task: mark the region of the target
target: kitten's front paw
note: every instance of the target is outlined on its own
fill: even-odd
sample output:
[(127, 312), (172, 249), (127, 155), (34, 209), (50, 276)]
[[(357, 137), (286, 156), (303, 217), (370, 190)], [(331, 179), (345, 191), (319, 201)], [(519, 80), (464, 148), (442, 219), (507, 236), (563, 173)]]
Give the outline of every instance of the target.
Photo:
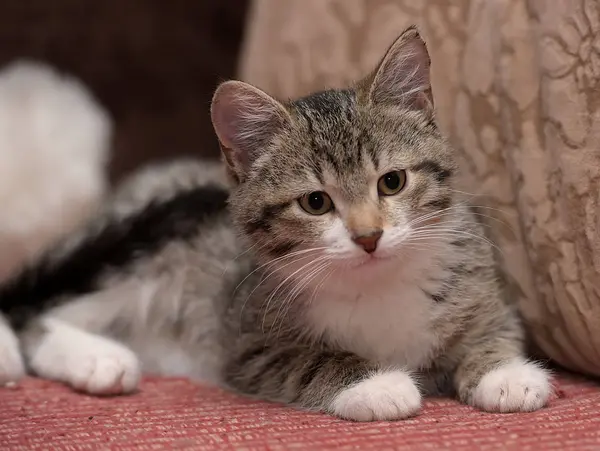
[(358, 421), (396, 420), (404, 419), (417, 414), (421, 406), (421, 395), (416, 385), (407, 373), (397, 370), (377, 373), (351, 387), (344, 390), (336, 396), (330, 407), (331, 412), (342, 418)]
[(136, 389), (140, 378), (140, 372), (138, 363), (134, 354), (126, 348), (119, 348), (97, 355), (90, 355), (86, 356), (74, 366), (68, 381), (74, 388), (91, 394), (104, 395), (112, 395), (129, 393)]
[(535, 363), (518, 360), (499, 367), (484, 375), (475, 390), (473, 400), (475, 406), (489, 412), (521, 412), (538, 410), (546, 405), (552, 391), (549, 374)]
[(20, 379), (25, 373), (25, 369), (20, 349), (18, 340), (10, 328), (0, 319), (0, 386), (4, 385), (10, 382), (14, 382)]
[(121, 344), (97, 335), (94, 335), (59, 322), (51, 322), (50, 331), (42, 338), (41, 342), (32, 354), (30, 360), (31, 367), (39, 376), (64, 382), (78, 390), (97, 395), (109, 395), (129, 393), (136, 389), (140, 378), (140, 369), (138, 360), (134, 353)]

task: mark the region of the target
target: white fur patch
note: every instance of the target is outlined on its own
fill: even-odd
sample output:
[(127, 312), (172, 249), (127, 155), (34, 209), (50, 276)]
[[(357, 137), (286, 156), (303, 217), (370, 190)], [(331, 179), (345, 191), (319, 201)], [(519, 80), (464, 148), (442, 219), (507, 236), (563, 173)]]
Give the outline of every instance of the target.
[(407, 373), (403, 371), (397, 370), (377, 373), (340, 393), (333, 401), (330, 408), (333, 413), (341, 418), (360, 421), (395, 420), (404, 419), (417, 414), (421, 407), (421, 395), (416, 385)]
[(439, 282), (447, 279), (448, 275), (426, 252), (407, 253), (406, 262), (397, 258), (373, 263), (373, 267), (360, 267), (354, 270), (340, 269), (327, 278), (326, 284), (312, 290), (314, 294), (307, 311), (310, 333), (316, 338), (325, 337), (342, 348), (353, 352), (365, 358), (385, 365), (415, 370), (428, 362), (439, 343), (437, 333), (430, 326), (439, 317), (445, 313), (448, 306), (443, 304), (438, 305), (426, 294), (440, 291)]
[(56, 241), (85, 220), (104, 194), (106, 183), (105, 165), (108, 160), (111, 134), (111, 123), (105, 111), (97, 105), (87, 89), (79, 81), (58, 73), (46, 66), (30, 62), (17, 62), (0, 71), (0, 204), (2, 208), (2, 219), (0, 223), (0, 247), (2, 254), (0, 265), (0, 281), (5, 279)]
[(434, 351), (439, 345), (439, 337), (431, 325), (439, 318), (445, 316), (450, 307), (444, 303), (438, 303), (430, 296), (443, 290), (445, 282), (451, 275), (448, 269), (463, 258), (442, 240), (431, 240), (419, 247), (404, 246), (403, 241), (407, 233), (405, 227), (399, 226), (384, 232), (377, 250), (372, 256), (368, 256), (353, 243), (342, 221), (337, 218), (324, 234), (323, 241), (328, 250), (324, 253), (333, 257), (331, 265), (324, 270), (325, 283), (309, 288), (310, 304), (307, 310), (309, 333), (316, 339), (325, 338), (343, 349), (351, 351), (366, 359), (388, 366), (416, 370), (428, 363)]
[(475, 391), (474, 402), (476, 406), (486, 411), (507, 413), (508, 412), (535, 411), (545, 406), (552, 391), (549, 373), (534, 363), (521, 360), (516, 360), (497, 368), (484, 375)]
[(79, 390), (92, 394), (118, 394), (131, 392), (137, 388), (140, 377), (140, 369), (138, 361), (134, 353), (122, 345), (106, 338), (88, 333), (58, 320), (48, 319), (43, 322), (48, 331), (36, 348), (30, 354), (30, 366), (39, 376), (64, 382)]
[(0, 318), (0, 386), (8, 383), (17, 381), (19, 379), (25, 374), (25, 370), (20, 350), (18, 339), (3, 318)]

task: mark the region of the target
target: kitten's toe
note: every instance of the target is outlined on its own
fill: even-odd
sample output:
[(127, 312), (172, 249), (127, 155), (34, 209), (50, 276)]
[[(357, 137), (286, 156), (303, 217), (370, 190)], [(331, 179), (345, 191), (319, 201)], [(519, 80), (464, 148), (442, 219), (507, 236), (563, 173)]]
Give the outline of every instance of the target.
[(122, 394), (129, 393), (136, 389), (140, 378), (140, 368), (138, 360), (134, 353), (123, 345), (103, 337), (89, 333), (59, 321), (51, 320), (46, 322), (47, 332), (40, 338), (38, 343), (30, 353), (30, 366), (39, 376), (64, 382), (78, 390), (97, 395)]
[(135, 390), (140, 378), (140, 372), (138, 362), (132, 352), (124, 348), (116, 347), (112, 349), (103, 349), (102, 354), (86, 356), (77, 362), (70, 362), (72, 367), (68, 381), (75, 389), (97, 395), (112, 395), (129, 393)]
[(11, 329), (0, 320), (0, 386), (19, 380), (25, 373), (25, 369), (17, 337), (14, 334)]
[(486, 411), (507, 413), (508, 412), (534, 411), (544, 407), (547, 403), (552, 391), (549, 373), (534, 363), (518, 360), (501, 366), (484, 375), (474, 392), (473, 401), (474, 405)]
[(421, 394), (413, 381), (408, 374), (402, 371), (390, 371), (377, 373), (338, 394), (330, 406), (330, 411), (341, 418), (359, 421), (398, 420), (410, 417), (418, 413), (421, 407)]

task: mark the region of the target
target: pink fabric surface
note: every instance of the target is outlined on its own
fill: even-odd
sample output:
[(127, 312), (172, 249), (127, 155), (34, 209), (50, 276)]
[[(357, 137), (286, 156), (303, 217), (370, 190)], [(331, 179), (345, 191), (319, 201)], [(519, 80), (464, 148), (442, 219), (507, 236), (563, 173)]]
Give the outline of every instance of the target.
[(12, 388), (0, 388), (0, 450), (151, 450), (174, 449), (207, 450), (275, 450), (296, 449), (325, 450), (329, 449), (402, 450), (600, 450), (600, 385), (567, 375), (557, 378), (557, 394), (548, 408), (535, 413), (519, 414), (486, 414), (448, 399), (428, 399), (420, 416), (405, 421), (358, 424), (340, 420), (324, 415), (301, 412), (282, 406), (250, 400), (216, 389), (202, 386), (183, 379), (146, 378), (138, 394), (123, 397), (99, 398), (75, 393), (60, 384), (29, 378)]

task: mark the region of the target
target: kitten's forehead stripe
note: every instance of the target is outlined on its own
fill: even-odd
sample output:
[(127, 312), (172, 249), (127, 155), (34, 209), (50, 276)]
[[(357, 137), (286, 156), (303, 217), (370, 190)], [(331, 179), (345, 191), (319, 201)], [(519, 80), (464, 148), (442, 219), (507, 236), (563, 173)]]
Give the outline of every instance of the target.
[(365, 159), (369, 160), (376, 169), (380, 166), (378, 151), (372, 140), (370, 133), (361, 128), (361, 119), (357, 107), (356, 91), (349, 89), (320, 92), (293, 102), (290, 106), (305, 125), (305, 134), (311, 150), (311, 158), (320, 171), (317, 175), (318, 180), (323, 183), (322, 173), (331, 169), (349, 196), (354, 197), (365, 195), (360, 188), (367, 182), (363, 179)]
[(349, 89), (343, 90), (330, 90), (319, 92), (297, 100), (293, 102), (296, 108), (305, 112), (310, 111), (325, 116), (330, 115), (340, 117), (349, 118), (348, 114), (353, 111), (356, 101), (355, 92)]
[(364, 131), (358, 135), (358, 144), (360, 148), (366, 150), (367, 153), (376, 171), (379, 169), (379, 157), (376, 146), (372, 142)]
[(322, 186), (325, 184), (324, 171), (323, 165), (316, 162), (312, 162), (314, 163), (311, 166), (311, 168), (312, 172)]

